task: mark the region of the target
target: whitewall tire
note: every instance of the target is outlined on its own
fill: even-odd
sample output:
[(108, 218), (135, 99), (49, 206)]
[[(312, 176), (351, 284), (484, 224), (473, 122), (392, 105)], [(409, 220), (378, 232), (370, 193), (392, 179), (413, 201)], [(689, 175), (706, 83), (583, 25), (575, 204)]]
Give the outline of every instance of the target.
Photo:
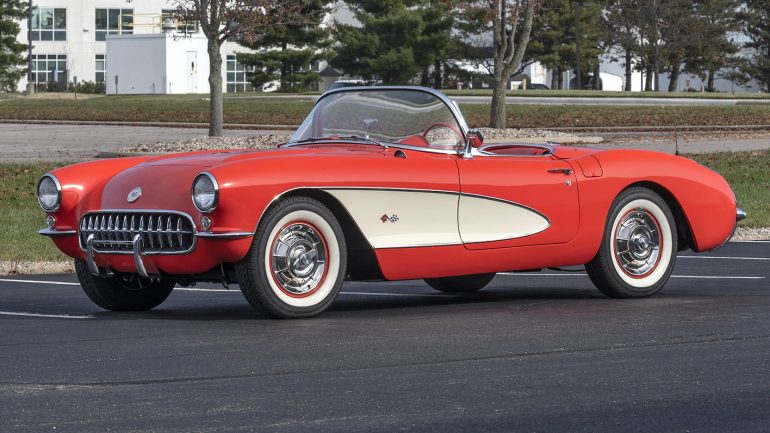
[(329, 209), (317, 200), (306, 197), (290, 197), (280, 202), (269, 210), (260, 223), (248, 254), (236, 267), (240, 288), (248, 302), (254, 307), (274, 317), (285, 318), (309, 317), (320, 313), (332, 303), (341, 288), (346, 268), (346, 246), (341, 226)]
[(677, 231), (672, 212), (664, 200), (652, 190), (641, 187), (632, 187), (622, 192), (614, 201), (608, 216), (601, 246), (595, 258), (585, 266), (594, 285), (607, 296), (619, 298), (633, 298), (650, 296), (658, 292), (667, 282), (673, 270), (677, 251)]

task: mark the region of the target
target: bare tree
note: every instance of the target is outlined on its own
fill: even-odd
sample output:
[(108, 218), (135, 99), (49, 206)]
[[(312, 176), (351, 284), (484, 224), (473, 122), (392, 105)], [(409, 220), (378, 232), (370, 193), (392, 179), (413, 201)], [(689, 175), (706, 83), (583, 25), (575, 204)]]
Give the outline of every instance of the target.
[(478, 25), (478, 33), (492, 33), (493, 78), (493, 92), (490, 122), (490, 128), (506, 128), (505, 100), (508, 83), (512, 75), (520, 70), (529, 41), (536, 10), (541, 4), (543, 0), (479, 0), (466, 2), (461, 6), (468, 17)]
[(210, 100), (210, 119), (209, 136), (221, 136), (223, 128), (223, 99), (221, 46), (228, 40), (241, 41), (252, 43), (262, 38), (269, 29), (294, 24), (299, 24), (310, 21), (310, 17), (305, 15), (302, 7), (308, 0), (173, 0), (177, 17), (188, 22), (198, 22), (208, 41)]

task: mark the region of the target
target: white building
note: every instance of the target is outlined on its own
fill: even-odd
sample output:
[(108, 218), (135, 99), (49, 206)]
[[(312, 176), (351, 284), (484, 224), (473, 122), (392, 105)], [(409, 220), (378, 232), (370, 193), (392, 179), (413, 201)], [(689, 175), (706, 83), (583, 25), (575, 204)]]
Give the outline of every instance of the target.
[[(124, 0), (33, 0), (34, 10), (32, 24), (32, 79), (40, 85), (50, 82), (61, 83), (90, 81), (114, 84), (114, 77), (107, 74), (118, 70), (110, 66), (110, 59), (107, 53), (108, 35), (156, 35), (155, 43), (146, 44), (153, 49), (158, 47), (163, 38), (162, 22), (173, 13), (173, 4), (166, 0), (134, 0), (129, 3)], [(235, 53), (247, 50), (234, 42), (226, 42), (222, 49), (223, 90), (231, 92), (251, 90), (244, 68), (236, 62)], [(156, 53), (146, 52), (143, 47), (136, 52), (129, 53), (129, 58), (135, 58), (134, 67), (158, 60)], [(194, 88), (196, 93), (208, 92), (208, 84), (197, 81), (195, 86), (188, 88), (186, 76), (182, 79), (173, 78), (170, 91), (177, 94), (176, 81), (186, 90)], [(196, 68), (206, 80), (208, 76), (208, 57), (198, 54)], [(156, 91), (161, 94), (161, 88), (168, 90), (168, 80), (157, 79), (157, 74), (151, 78), (156, 81)], [(27, 43), (27, 20), (21, 22), (20, 42)], [(191, 40), (202, 37), (195, 25), (189, 24), (186, 30), (194, 35)], [(179, 50), (185, 58), (186, 63), (188, 51), (198, 51), (185, 46)], [(26, 87), (27, 79), (26, 75), (17, 85), (21, 89)], [(120, 93), (121, 82), (129, 83), (119, 77), (117, 89)], [(152, 87), (145, 86), (146, 93), (151, 93)], [(168, 60), (178, 61), (172, 55)], [(181, 34), (185, 29), (179, 28)]]

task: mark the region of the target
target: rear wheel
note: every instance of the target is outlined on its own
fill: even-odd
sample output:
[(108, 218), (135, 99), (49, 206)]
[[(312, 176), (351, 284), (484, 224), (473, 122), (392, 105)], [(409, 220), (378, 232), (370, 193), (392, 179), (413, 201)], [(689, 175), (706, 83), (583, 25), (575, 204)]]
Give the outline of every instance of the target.
[(672, 213), (665, 201), (653, 191), (643, 187), (633, 187), (624, 191), (615, 199), (608, 216), (601, 246), (595, 258), (586, 265), (587, 272), (594, 285), (607, 296), (618, 298), (631, 298), (648, 297), (658, 292), (667, 282), (673, 270), (677, 249), (677, 232)]
[(438, 291), (454, 293), (471, 292), (477, 291), (489, 284), (496, 274), (494, 273), (488, 273), (486, 274), (478, 274), (462, 276), (448, 277), (429, 279), (425, 279), (425, 282), (430, 286)]
[(152, 309), (158, 306), (168, 297), (175, 286), (175, 282), (166, 280), (152, 281), (135, 274), (116, 274), (110, 277), (98, 277), (91, 274), (85, 261), (77, 259), (75, 263), (76, 274), (83, 289), (89, 299), (102, 308), (113, 311), (143, 311)]
[(342, 285), (346, 268), (346, 246), (341, 226), (328, 208), (317, 200), (307, 197), (290, 197), (280, 202), (266, 213), (258, 228), (249, 253), (236, 267), (240, 287), (244, 296), (253, 307), (274, 317), (285, 318), (309, 317), (321, 313), (334, 301)]

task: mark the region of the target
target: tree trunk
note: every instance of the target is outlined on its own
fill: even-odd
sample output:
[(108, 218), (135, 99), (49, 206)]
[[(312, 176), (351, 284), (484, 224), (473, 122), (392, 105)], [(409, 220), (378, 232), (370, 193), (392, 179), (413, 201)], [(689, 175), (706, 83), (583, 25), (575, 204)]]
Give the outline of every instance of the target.
[(222, 136), (223, 130), (223, 102), (222, 73), (221, 69), (222, 63), (222, 59), (220, 49), (220, 43), (215, 39), (208, 39), (208, 53), (210, 64), (209, 84), (210, 86), (210, 117), (209, 136)]
[(671, 71), (669, 84), (668, 88), (668, 92), (676, 92), (678, 86), (678, 82), (680, 71), (680, 64), (678, 61), (673, 63)]
[(648, 64), (645, 71), (646, 74), (645, 79), (645, 91), (653, 91), (653, 86), (654, 70), (652, 64)]
[(595, 66), (593, 71), (593, 75), (594, 79), (592, 89), (595, 90), (602, 90), (602, 87), (600, 71), (600, 63), (597, 62)]
[(506, 128), (506, 124), (505, 101), (508, 81), (501, 77), (496, 76), (501, 74), (496, 73), (493, 92), (492, 101), (490, 125), (491, 128), (503, 129)]
[(442, 64), (441, 60), (437, 59), (434, 64), (433, 79), (434, 83), (433, 87), (436, 89), (442, 89)]
[(632, 56), (631, 51), (627, 49), (625, 52), (625, 82), (624, 91), (632, 91)]
[(717, 71), (711, 70), (708, 71), (707, 86), (706, 91), (709, 92), (715, 92), (715, 72)]
[(660, 83), (660, 59), (658, 55), (656, 55), (654, 61), (654, 83), (655, 91), (660, 91), (661, 88)]
[(561, 89), (563, 88), (564, 80), (564, 73), (563, 68), (561, 65), (558, 67), (557, 84), (556, 89), (562, 90)]

